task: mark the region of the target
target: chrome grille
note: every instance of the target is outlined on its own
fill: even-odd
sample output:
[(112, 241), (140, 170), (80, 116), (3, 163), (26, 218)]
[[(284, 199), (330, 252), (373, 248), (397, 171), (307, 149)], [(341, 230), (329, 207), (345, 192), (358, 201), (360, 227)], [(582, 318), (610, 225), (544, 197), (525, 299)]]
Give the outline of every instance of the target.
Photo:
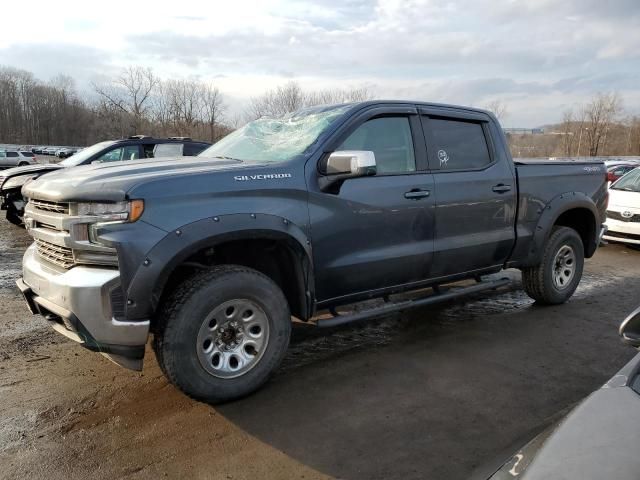
[(29, 202), (33, 208), (43, 211), (53, 212), (58, 213), (69, 214), (69, 204), (65, 203), (55, 202), (42, 200), (30, 199)]
[(42, 258), (56, 265), (65, 269), (71, 268), (74, 264), (74, 260), (72, 251), (70, 248), (56, 245), (39, 239), (35, 239), (37, 254)]

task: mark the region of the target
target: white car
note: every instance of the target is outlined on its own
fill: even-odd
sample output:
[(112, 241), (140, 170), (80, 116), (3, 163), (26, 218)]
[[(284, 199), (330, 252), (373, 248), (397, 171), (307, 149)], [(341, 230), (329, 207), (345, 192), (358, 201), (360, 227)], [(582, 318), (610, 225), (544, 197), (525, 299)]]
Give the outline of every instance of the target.
[(622, 177), (611, 186), (609, 190), (610, 196), (606, 223), (608, 231), (603, 238), (614, 241), (627, 243), (636, 245), (640, 245), (640, 168), (636, 168)]
[(34, 154), (32, 152), (20, 151), (14, 151), (0, 150), (0, 168), (9, 168), (19, 166), (24, 166), (31, 165), (36, 163)]

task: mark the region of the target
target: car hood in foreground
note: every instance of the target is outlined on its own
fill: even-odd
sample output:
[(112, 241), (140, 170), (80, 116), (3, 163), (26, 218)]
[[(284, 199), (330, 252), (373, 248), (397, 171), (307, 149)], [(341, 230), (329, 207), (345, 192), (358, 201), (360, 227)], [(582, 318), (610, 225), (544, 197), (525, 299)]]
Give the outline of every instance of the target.
[(3, 170), (0, 171), (0, 176), (7, 178), (15, 177), (15, 176), (33, 173), (35, 174), (38, 173), (45, 172), (62, 169), (64, 167), (58, 164), (34, 164), (26, 166), (16, 167)]
[(172, 158), (154, 159), (96, 164), (65, 169), (42, 177), (30, 182), (23, 187), (22, 193), (27, 197), (55, 201), (120, 201), (125, 199), (127, 191), (137, 185), (165, 178), (193, 175), (204, 175), (226, 170), (240, 169), (248, 167), (255, 168), (256, 164), (246, 164), (238, 160), (212, 158), (178, 157)]
[(490, 480), (503, 480), (516, 478), (524, 480), (560, 480), (564, 479), (599, 480), (603, 479), (636, 480), (640, 477), (640, 427), (640, 400), (638, 374), (640, 367), (640, 353), (605, 385), (585, 399), (561, 422), (542, 433), (516, 454), (492, 476)]

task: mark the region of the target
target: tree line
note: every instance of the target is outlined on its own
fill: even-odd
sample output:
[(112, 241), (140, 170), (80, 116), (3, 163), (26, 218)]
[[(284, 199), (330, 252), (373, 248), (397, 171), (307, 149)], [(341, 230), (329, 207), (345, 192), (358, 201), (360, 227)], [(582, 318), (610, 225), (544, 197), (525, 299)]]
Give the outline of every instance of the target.
[(588, 101), (563, 112), (562, 121), (558, 124), (545, 126), (543, 135), (508, 135), (513, 156), (552, 157), (611, 156), (640, 156), (640, 115), (626, 115), (622, 98), (615, 92), (603, 92), (595, 95)]
[[(317, 91), (304, 90), (297, 82), (291, 81), (250, 99), (243, 113), (231, 115), (223, 93), (213, 84), (196, 79), (161, 79), (149, 68), (135, 66), (124, 68), (119, 74), (100, 82), (91, 83), (91, 92), (79, 93), (71, 77), (60, 75), (47, 82), (40, 81), (30, 72), (0, 65), (0, 144), (89, 145), (101, 140), (144, 134), (160, 137), (183, 136), (214, 142), (247, 121), (266, 116), (277, 116), (308, 106), (372, 99), (372, 92), (365, 88), (336, 88)], [(640, 116), (625, 116), (622, 98), (615, 93), (599, 93), (588, 102), (565, 111), (561, 123), (545, 127), (545, 135), (507, 135), (513, 156), (559, 156), (640, 155)], [(502, 120), (509, 114), (507, 106), (502, 100), (495, 100), (484, 106)]]
[(105, 139), (120, 138), (137, 134), (146, 134), (159, 137), (174, 136), (185, 136), (214, 142), (245, 122), (267, 115), (278, 115), (294, 111), (305, 106), (371, 99), (371, 94), (366, 88), (334, 89), (318, 91), (306, 91), (296, 82), (292, 81), (251, 99), (243, 114), (229, 115), (224, 95), (215, 85), (196, 79), (162, 79), (155, 74), (152, 69), (134, 66), (123, 69), (118, 75), (91, 84), (91, 92), (80, 95), (71, 77), (61, 75), (48, 82), (40, 81), (29, 71), (0, 66), (0, 142), (9, 144), (88, 145)]

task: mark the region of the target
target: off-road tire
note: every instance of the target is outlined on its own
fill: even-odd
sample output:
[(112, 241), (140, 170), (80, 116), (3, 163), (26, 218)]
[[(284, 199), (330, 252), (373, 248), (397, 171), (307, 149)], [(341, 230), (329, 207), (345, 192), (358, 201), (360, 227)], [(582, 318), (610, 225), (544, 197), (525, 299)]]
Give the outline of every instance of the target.
[[(584, 265), (584, 247), (580, 236), (574, 229), (566, 227), (554, 227), (545, 245), (541, 263), (536, 266), (522, 269), (522, 280), (524, 289), (530, 297), (540, 304), (551, 305), (564, 303), (573, 295), (581, 279)], [(575, 261), (573, 277), (563, 288), (558, 288), (555, 284), (553, 279), (556, 257), (564, 245), (569, 247), (574, 251)]]
[(13, 206), (9, 205), (7, 209), (6, 215), (6, 219), (11, 223), (14, 225), (24, 227), (23, 220), (19, 215)]
[[(248, 395), (263, 385), (281, 362), (287, 350), (291, 331), (291, 317), (289, 307), (283, 292), (270, 278), (253, 269), (235, 265), (224, 265), (196, 273), (182, 282), (162, 303), (155, 322), (153, 347), (162, 370), (172, 384), (194, 399), (213, 404), (230, 401)], [(269, 336), (262, 356), (249, 371), (235, 378), (219, 378), (206, 371), (199, 360), (196, 345), (201, 326), (208, 315), (225, 302), (239, 298), (247, 299), (259, 305), (266, 315), (269, 326)]]

